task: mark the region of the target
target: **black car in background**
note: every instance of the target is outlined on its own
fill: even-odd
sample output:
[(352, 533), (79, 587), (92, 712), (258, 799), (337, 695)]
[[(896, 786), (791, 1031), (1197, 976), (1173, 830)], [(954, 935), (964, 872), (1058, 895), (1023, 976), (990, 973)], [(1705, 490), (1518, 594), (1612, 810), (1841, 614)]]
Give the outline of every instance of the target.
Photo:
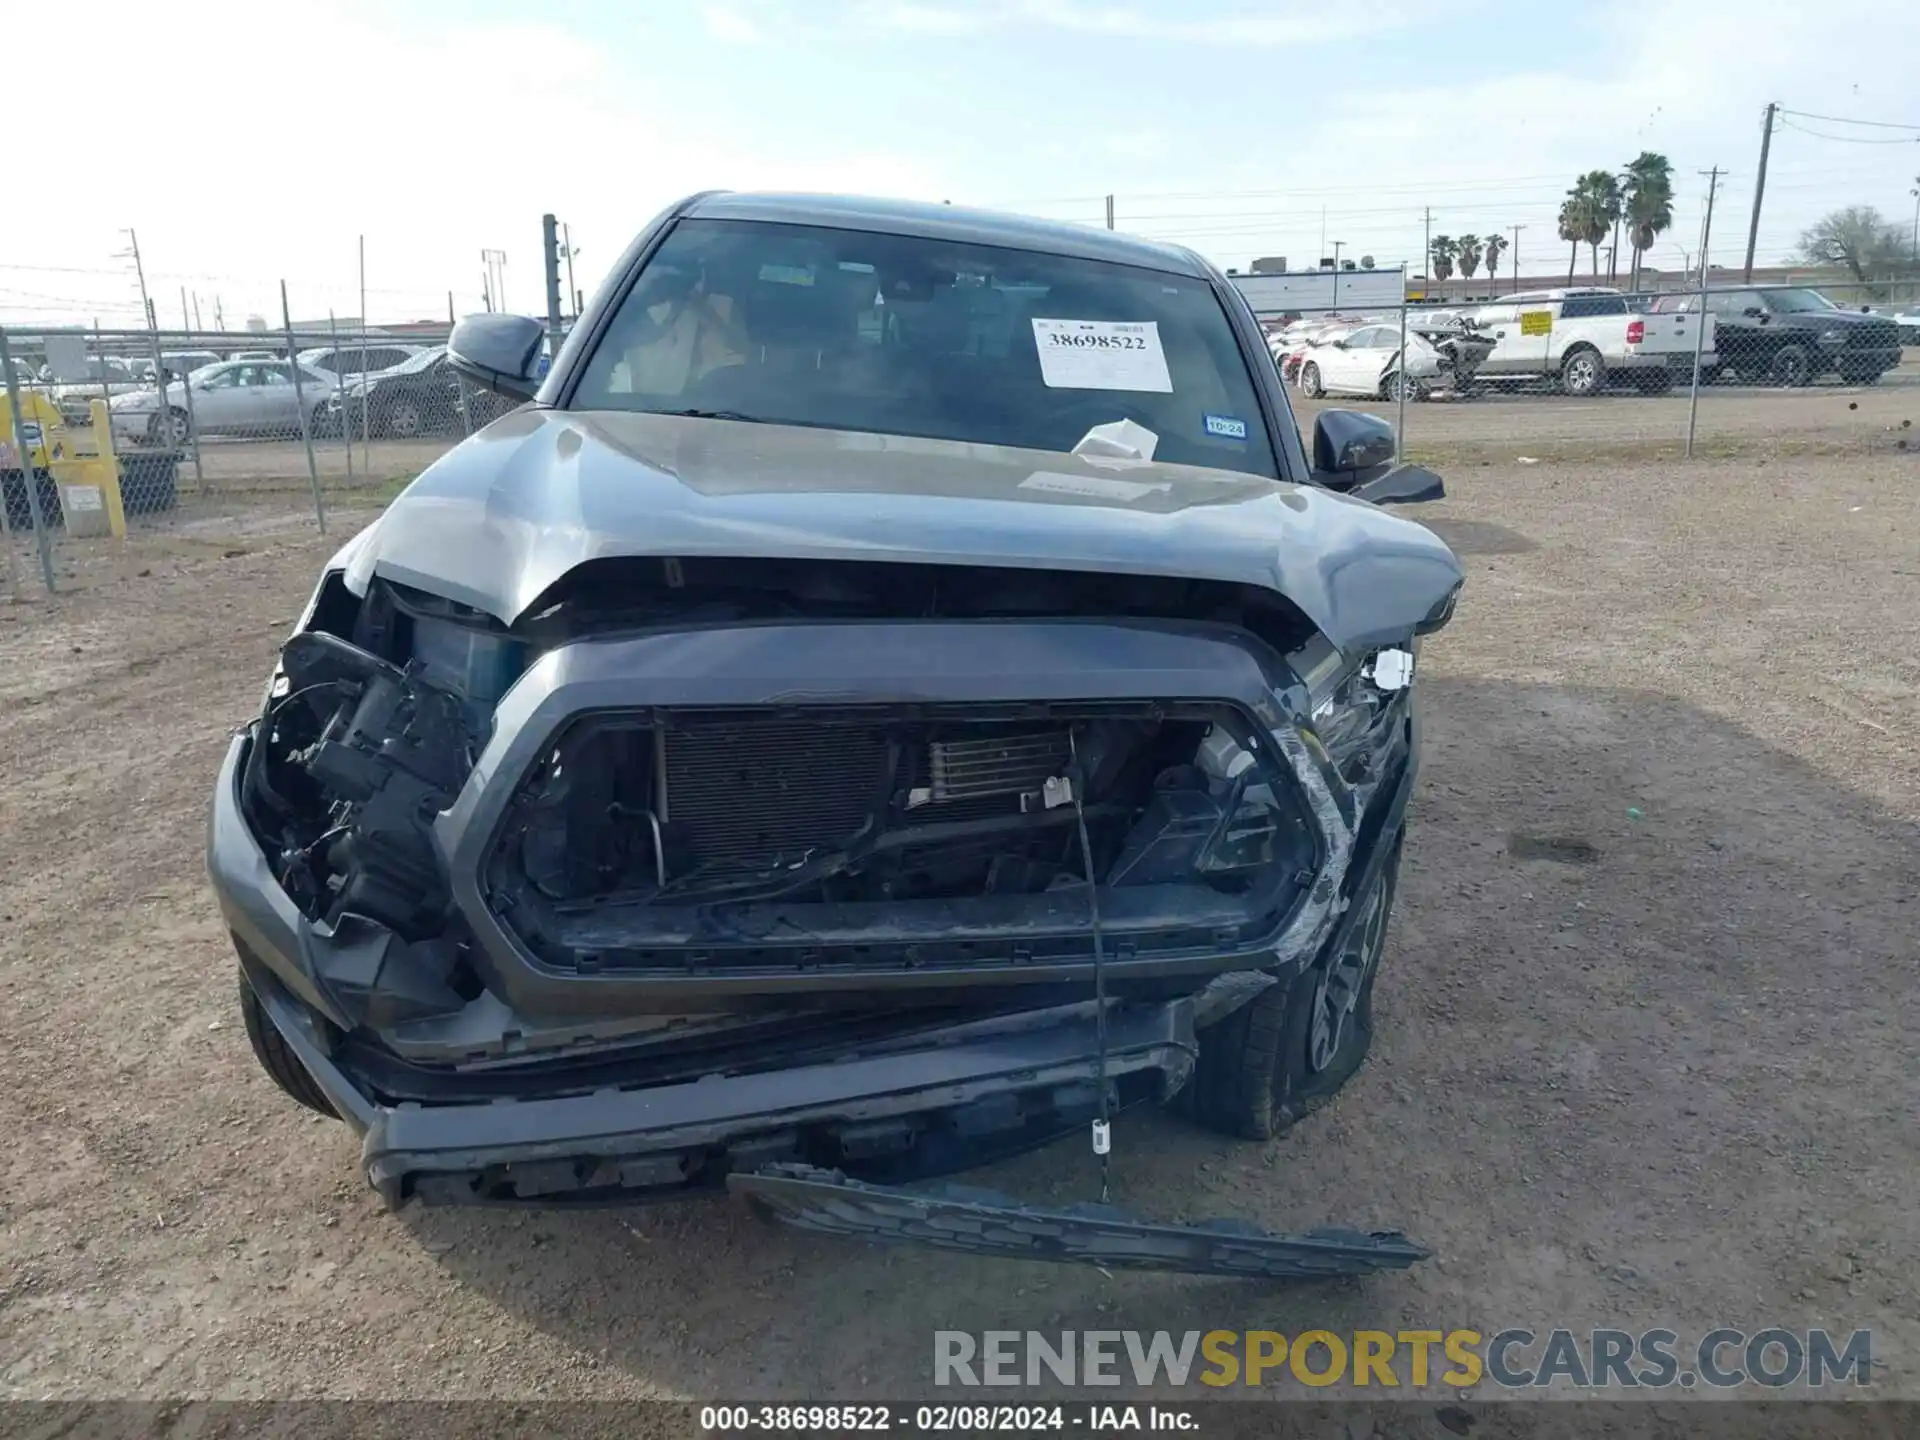
[(329, 403), (330, 420), (344, 419), (351, 433), (366, 431), (381, 438), (411, 438), (424, 435), (459, 435), (480, 428), (515, 407), (496, 394), (470, 385), (465, 387), (463, 412), (462, 382), (448, 364), (446, 346), (436, 346), (391, 368), (348, 380)]
[[(1757, 286), (1709, 292), (1704, 298), (1706, 310), (1716, 319), (1714, 341), (1723, 374), (1729, 370), (1742, 381), (1799, 387), (1829, 372), (1847, 384), (1872, 384), (1900, 363), (1901, 341), (1898, 327), (1889, 317), (1840, 308), (1818, 291), (1807, 287)], [(1658, 296), (1651, 307), (1653, 313), (1686, 313), (1700, 308), (1703, 298), (1695, 293)]]

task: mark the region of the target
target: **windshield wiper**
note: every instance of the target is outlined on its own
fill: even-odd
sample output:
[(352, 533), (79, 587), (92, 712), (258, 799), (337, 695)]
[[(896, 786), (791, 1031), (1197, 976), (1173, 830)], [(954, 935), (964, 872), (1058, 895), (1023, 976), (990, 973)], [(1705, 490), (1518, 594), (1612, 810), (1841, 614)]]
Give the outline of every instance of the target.
[(775, 423), (760, 417), (735, 410), (691, 408), (676, 409), (646, 412), (661, 415), (683, 418), (700, 418), (742, 422), (747, 423)]

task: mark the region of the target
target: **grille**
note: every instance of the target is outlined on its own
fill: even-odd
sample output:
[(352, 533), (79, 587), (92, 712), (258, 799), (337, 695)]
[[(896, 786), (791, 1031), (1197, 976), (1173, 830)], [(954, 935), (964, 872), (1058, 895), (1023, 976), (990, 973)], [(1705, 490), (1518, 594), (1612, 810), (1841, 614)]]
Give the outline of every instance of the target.
[(1848, 348), (1859, 349), (1890, 349), (1900, 347), (1900, 334), (1897, 326), (1889, 322), (1862, 324), (1851, 328), (1847, 340)]

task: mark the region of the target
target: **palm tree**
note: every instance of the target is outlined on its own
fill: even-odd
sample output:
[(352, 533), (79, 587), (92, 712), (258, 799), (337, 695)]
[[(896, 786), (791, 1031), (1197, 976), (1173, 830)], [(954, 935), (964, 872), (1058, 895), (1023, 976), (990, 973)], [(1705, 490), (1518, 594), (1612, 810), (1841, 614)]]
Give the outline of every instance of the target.
[(1504, 236), (1496, 232), (1488, 235), (1484, 241), (1486, 269), (1491, 285), (1496, 277), (1501, 255), (1508, 248), (1509, 242)]
[(1570, 256), (1567, 283), (1571, 284), (1577, 262), (1578, 246), (1587, 230), (1584, 207), (1584, 200), (1576, 196), (1575, 192), (1570, 191), (1560, 206), (1557, 218), (1557, 235), (1570, 243)]
[(1590, 249), (1593, 276), (1596, 281), (1600, 275), (1598, 267), (1598, 248), (1620, 217), (1622, 210), (1622, 196), (1619, 179), (1608, 171), (1596, 169), (1588, 172), (1576, 182), (1576, 190), (1585, 190), (1587, 224), (1584, 238)]
[(1631, 288), (1637, 289), (1643, 254), (1672, 223), (1672, 166), (1665, 156), (1652, 152), (1643, 152), (1626, 167), (1623, 202), (1633, 254)]
[(1482, 255), (1482, 241), (1480, 236), (1470, 234), (1459, 238), (1456, 242), (1456, 254), (1460, 274), (1467, 279), (1472, 279), (1478, 270)]
[(1578, 245), (1585, 242), (1590, 247), (1593, 277), (1598, 279), (1598, 246), (1606, 237), (1620, 206), (1619, 182), (1607, 171), (1594, 170), (1579, 176), (1563, 202), (1558, 219), (1558, 235), (1570, 243), (1569, 284), (1577, 262)]
[(1453, 272), (1453, 262), (1457, 253), (1456, 242), (1450, 237), (1442, 235), (1433, 237), (1430, 243), (1429, 256), (1434, 280), (1443, 282), (1449, 279)]

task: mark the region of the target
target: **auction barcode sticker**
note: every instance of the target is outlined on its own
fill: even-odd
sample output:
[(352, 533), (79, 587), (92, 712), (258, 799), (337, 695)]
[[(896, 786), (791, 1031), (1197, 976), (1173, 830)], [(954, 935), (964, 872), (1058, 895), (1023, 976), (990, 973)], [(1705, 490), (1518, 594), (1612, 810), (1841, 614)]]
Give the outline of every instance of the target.
[(1115, 322), (1084, 320), (1035, 318), (1031, 321), (1045, 385), (1056, 388), (1172, 393), (1173, 387), (1156, 322)]

